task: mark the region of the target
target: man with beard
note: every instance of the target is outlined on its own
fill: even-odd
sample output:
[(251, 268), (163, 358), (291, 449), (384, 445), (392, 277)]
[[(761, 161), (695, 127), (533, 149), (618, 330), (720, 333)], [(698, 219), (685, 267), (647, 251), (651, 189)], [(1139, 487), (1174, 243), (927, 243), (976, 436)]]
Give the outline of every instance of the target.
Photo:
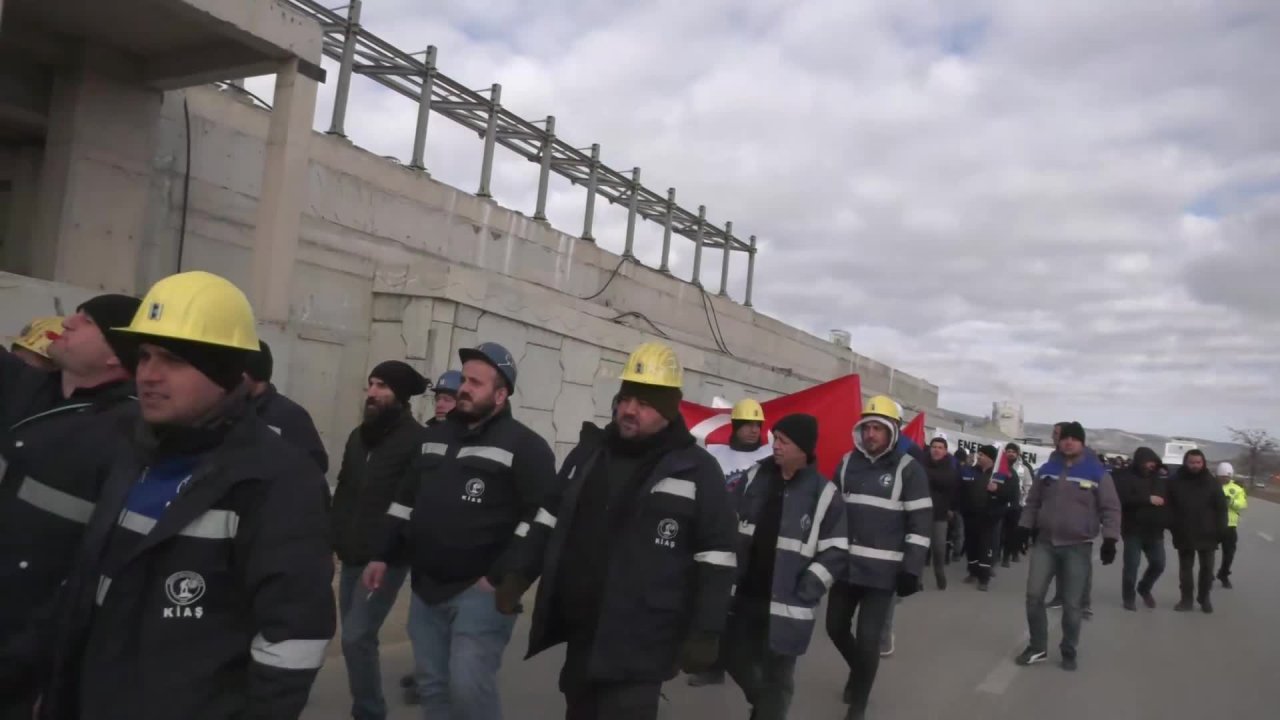
[[(748, 398), (735, 403), (731, 411), (732, 433), (729, 444), (714, 444), (706, 446), (708, 451), (717, 461), (726, 479), (726, 485), (732, 493), (743, 480), (748, 470), (758, 462), (772, 456), (772, 447), (766, 443), (763, 428), (765, 417), (762, 406), (756, 400)], [(690, 675), (688, 685), (695, 687), (724, 683), (725, 673), (722, 664), (718, 662), (716, 667), (707, 672)]]
[(378, 364), (368, 376), (362, 423), (350, 433), (346, 444), (331, 513), (336, 553), (342, 564), (338, 597), (343, 652), (353, 704), (350, 716), (355, 720), (383, 720), (387, 714), (380, 673), (378, 633), (399, 592), (409, 569), (404, 563), (387, 568), (379, 588), (369, 593), (360, 582), (366, 567), (381, 549), (386, 513), (402, 480), (421, 451), (424, 430), (409, 411), (409, 399), (426, 391), (428, 381), (407, 363), (392, 359)]
[(977, 582), (979, 591), (987, 591), (999, 539), (1000, 523), (1017, 492), (1017, 478), (997, 469), (998, 452), (995, 446), (987, 444), (980, 447), (977, 454), (977, 471), (973, 480), (965, 483), (964, 507), (966, 535), (965, 543), (968, 562), (968, 574), (965, 579), (966, 583)]
[(509, 399), (516, 388), (517, 366), (510, 353), (498, 343), (488, 342), (459, 351), (463, 380), (455, 408), (443, 422), (426, 429), (417, 459), (387, 510), (390, 535), (363, 575), (366, 588), (376, 591), (385, 584), (389, 566), (409, 558), (412, 570), (409, 633), (414, 653), (419, 694), (424, 718), (464, 718), (468, 720), (497, 720), (503, 717), (496, 679), (503, 653), (512, 633), (522, 594), (537, 577), (536, 566), (557, 518), (546, 508), (554, 507), (555, 459), (546, 441), (513, 417)]
[(923, 464), (929, 483), (929, 490), (933, 513), (933, 526), (930, 549), (936, 584), (939, 590), (946, 590), (947, 580), (945, 572), (948, 523), (953, 513), (952, 504), (960, 484), (958, 467), (948, 451), (948, 442), (945, 437), (939, 436), (930, 441), (928, 456)]
[[(1122, 505), (1122, 534), (1123, 540), (1122, 599), (1125, 610), (1136, 611), (1136, 597), (1141, 596), (1146, 607), (1154, 609), (1157, 605), (1151, 590), (1165, 568), (1164, 532), (1169, 523), (1167, 479), (1158, 473), (1162, 463), (1154, 450), (1140, 446), (1134, 451), (1132, 461), (1128, 468), (1118, 471), (1115, 476), (1116, 490)], [(1143, 554), (1147, 560), (1147, 568), (1139, 582), (1138, 570)]]
[(253, 313), (246, 296), (227, 280), (206, 272), (188, 272), (164, 278), (151, 288), (129, 326), (111, 332), (134, 363), (141, 418), (118, 442), (112, 466), (88, 524), (76, 565), (61, 588), (57, 621), (27, 636), (35, 668), (50, 671), (39, 710), (42, 720), (168, 720), (172, 718), (299, 718), (334, 630), (333, 565), (329, 545), (328, 488), (318, 468), (301, 452), (270, 430), (249, 407), (242, 377), (249, 355), (259, 349)]
[[(100, 490), (101, 477), (120, 441), (118, 426), (136, 413), (133, 387), (113, 339), (107, 333), (108, 328), (128, 324), (138, 306), (138, 299), (121, 295), (101, 295), (86, 302), (62, 322), (55, 340), (48, 337), (54, 330), (44, 324), (43, 348), (57, 369), (51, 373), (35, 367), (0, 349), (0, 589), (0, 647), (31, 625), (35, 612), (51, 600), (70, 568)], [(30, 720), (34, 694), (0, 702), (0, 719)]]
[(57, 367), (48, 354), (49, 345), (61, 334), (64, 320), (60, 317), (43, 317), (34, 320), (23, 328), (18, 337), (11, 345), (10, 352), (31, 367), (48, 372), (56, 371)]
[(1025, 503), (1020, 524), (1024, 537), (1034, 538), (1027, 578), (1026, 605), (1030, 644), (1016, 659), (1017, 664), (1025, 666), (1047, 660), (1048, 625), (1045, 601), (1049, 586), (1055, 577), (1063, 594), (1062, 639), (1060, 646), (1063, 670), (1077, 670), (1077, 650), (1082, 619), (1082, 603), (1091, 571), (1093, 543), (1100, 531), (1104, 537), (1100, 558), (1105, 566), (1114, 562), (1121, 529), (1121, 507), (1110, 472), (1095, 456), (1086, 452), (1084, 428), (1077, 422), (1061, 423), (1056, 450), (1039, 470)]
[(329, 466), (329, 458), (320, 436), (309, 413), (301, 406), (289, 398), (281, 394), (271, 382), (274, 366), (274, 362), (270, 346), (260, 339), (258, 352), (251, 355), (245, 373), (252, 405), (264, 422), (287, 441), (298, 447), (316, 462), (322, 473), (327, 473)]
[[(830, 591), (825, 629), (850, 669), (844, 693), (845, 702), (850, 703), (847, 720), (863, 719), (881, 656), (881, 639), (894, 595), (906, 598), (919, 590), (919, 580), (929, 548), (933, 514), (927, 477), (921, 465), (897, 445), (903, 413), (898, 403), (886, 395), (871, 397), (854, 429), (854, 450), (844, 456), (835, 480), (845, 502), (850, 556), (847, 573)], [(857, 615), (857, 634), (852, 625)]]
[(1234, 469), (1230, 462), (1221, 462), (1217, 467), (1217, 476), (1221, 482), (1228, 509), (1228, 528), (1222, 542), (1223, 556), (1217, 577), (1225, 589), (1231, 589), (1230, 574), (1238, 543), (1238, 525), (1241, 512), (1247, 509), (1247, 492), (1242, 486), (1234, 482)]
[[(1213, 612), (1210, 594), (1214, 577), (1215, 549), (1227, 534), (1227, 505), (1225, 496), (1219, 483), (1208, 469), (1206, 459), (1202, 451), (1193, 448), (1184, 455), (1182, 466), (1169, 482), (1169, 503), (1173, 543), (1178, 553), (1181, 600), (1175, 607), (1176, 611), (1184, 612), (1193, 610), (1193, 590), (1204, 614)], [(1197, 559), (1199, 563), (1198, 579), (1195, 572)]]
[(564, 498), (551, 509), (558, 517), (547, 552), (530, 634), (529, 657), (563, 642), (568, 645), (559, 685), (567, 700), (566, 720), (652, 720), (657, 717), (661, 685), (681, 670), (692, 674), (708, 670), (717, 659), (735, 576), (736, 519), (720, 468), (688, 431), (679, 411), (683, 372), (674, 350), (660, 343), (644, 343), (631, 354), (623, 370), (612, 421), (605, 429), (584, 422), (579, 443), (570, 453), (560, 472)]

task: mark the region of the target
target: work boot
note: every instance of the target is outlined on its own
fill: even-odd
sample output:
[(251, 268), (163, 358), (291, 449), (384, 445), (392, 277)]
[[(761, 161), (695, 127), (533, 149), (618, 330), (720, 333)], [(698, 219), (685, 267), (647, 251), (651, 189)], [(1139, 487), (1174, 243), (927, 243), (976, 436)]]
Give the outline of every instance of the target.
[(1123, 606), (1125, 610), (1130, 611), (1137, 611), (1136, 603), (1134, 599), (1125, 599), (1123, 602)]
[(1075, 656), (1064, 656), (1061, 662), (1061, 666), (1064, 670), (1071, 671), (1076, 671), (1078, 666)]
[(947, 579), (945, 575), (941, 575), (936, 578), (937, 589), (943, 591), (947, 590)]
[(1200, 606), (1203, 613), (1208, 614), (1213, 614), (1213, 607), (1208, 597), (1204, 597), (1200, 602)]
[(989, 581), (985, 580), (979, 581), (978, 588), (979, 590), (985, 592), (989, 591)]
[(1038, 650), (1028, 647), (1014, 660), (1016, 664), (1022, 666), (1027, 666), (1044, 661), (1047, 657), (1047, 652), (1042, 650)]
[(1223, 576), (1219, 576), (1218, 578), (1221, 584), (1224, 589), (1232, 589), (1232, 585), (1228, 577)]
[(698, 687), (724, 684), (725, 680), (725, 674), (724, 670), (713, 670), (700, 673), (696, 673), (690, 674), (687, 683), (691, 687)]
[(1188, 612), (1194, 609), (1194, 606), (1191, 598), (1189, 594), (1184, 594), (1179, 602), (1175, 605), (1174, 610), (1178, 612)]
[(1156, 601), (1149, 590), (1143, 591), (1139, 590), (1139, 594), (1147, 608), (1151, 609), (1155, 609), (1157, 605)]

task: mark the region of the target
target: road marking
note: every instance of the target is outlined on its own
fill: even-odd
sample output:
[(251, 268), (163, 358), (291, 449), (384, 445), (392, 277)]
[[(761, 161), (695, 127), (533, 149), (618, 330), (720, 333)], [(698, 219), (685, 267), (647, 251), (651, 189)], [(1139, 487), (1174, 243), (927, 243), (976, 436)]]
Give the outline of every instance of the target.
[(1268, 542), (1274, 542), (1274, 538), (1269, 534), (1258, 530), (1258, 536), (1262, 538)]
[(1030, 638), (1029, 633), (1024, 633), (1013, 648), (988, 674), (980, 684), (976, 687), (976, 691), (996, 695), (1003, 695), (1017, 674), (1019, 667), (1010, 656), (1015, 655), (1025, 648)]

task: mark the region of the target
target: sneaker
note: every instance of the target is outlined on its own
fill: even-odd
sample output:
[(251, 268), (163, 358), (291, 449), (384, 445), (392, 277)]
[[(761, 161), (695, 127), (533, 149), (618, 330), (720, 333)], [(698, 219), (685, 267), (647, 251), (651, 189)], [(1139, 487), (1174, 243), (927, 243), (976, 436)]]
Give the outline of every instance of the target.
[(1219, 577), (1219, 582), (1220, 580), (1221, 586), (1225, 589), (1232, 589), (1232, 585), (1229, 579), (1225, 577)]
[(1150, 591), (1145, 592), (1140, 592), (1140, 595), (1147, 608), (1154, 609), (1158, 606)]
[(1185, 598), (1175, 605), (1174, 610), (1177, 612), (1187, 612), (1193, 610), (1194, 608), (1192, 601)]
[(1077, 662), (1075, 657), (1066, 656), (1062, 658), (1061, 666), (1064, 670), (1071, 671), (1077, 671)]
[(1203, 613), (1208, 614), (1213, 614), (1213, 607), (1209, 599), (1206, 598), (1200, 602), (1200, 606)]
[(701, 673), (690, 674), (687, 683), (691, 687), (699, 687), (724, 684), (725, 680), (725, 672), (722, 670), (714, 670)]
[(1064, 606), (1064, 601), (1060, 598), (1054, 598), (1045, 606), (1049, 609), (1060, 609)]
[(880, 655), (883, 658), (889, 657), (894, 654), (895, 646), (895, 642), (894, 633), (890, 632), (881, 642)]
[(1124, 609), (1128, 611), (1132, 611), (1136, 612), (1137, 609), (1135, 600), (1131, 599), (1127, 599), (1123, 601), (1123, 605)]
[(1047, 652), (1042, 650), (1038, 651), (1028, 647), (1015, 660), (1016, 664), (1022, 666), (1027, 666), (1047, 660)]

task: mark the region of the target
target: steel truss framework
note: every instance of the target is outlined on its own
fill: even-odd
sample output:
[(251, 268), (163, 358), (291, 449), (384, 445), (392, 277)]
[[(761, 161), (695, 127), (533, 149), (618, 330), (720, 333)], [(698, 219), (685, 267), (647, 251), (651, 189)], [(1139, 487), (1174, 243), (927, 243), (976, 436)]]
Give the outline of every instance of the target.
[[(324, 54), (340, 63), (330, 133), (345, 136), (344, 125), (352, 74), (363, 75), (419, 104), (410, 168), (425, 171), (424, 157), (427, 128), (432, 110), (464, 126), (485, 140), (478, 196), (489, 198), (494, 147), (498, 144), (541, 166), (534, 219), (544, 222), (550, 172), (556, 173), (587, 189), (582, 238), (591, 242), (596, 195), (629, 208), (623, 258), (635, 260), (633, 251), (636, 216), (661, 224), (664, 229), (660, 271), (670, 273), (669, 260), (672, 234), (680, 235), (695, 242), (693, 282), (699, 286), (703, 247), (748, 253), (748, 270), (744, 304), (750, 307), (756, 254), (756, 236), (745, 242), (734, 235), (731, 221), (722, 228), (707, 222), (705, 205), (693, 212), (676, 203), (674, 187), (661, 195), (641, 184), (639, 166), (624, 174), (600, 162), (600, 144), (594, 144), (586, 151), (569, 145), (556, 135), (554, 115), (539, 122), (530, 122), (501, 107), (501, 84), (493, 84), (487, 93), (470, 89), (439, 71), (435, 46), (415, 55), (405, 52), (364, 29), (360, 24), (361, 0), (352, 0), (345, 17), (312, 0), (287, 0), (291, 6), (320, 23), (324, 36)], [(719, 295), (727, 296), (730, 252), (723, 252)]]

